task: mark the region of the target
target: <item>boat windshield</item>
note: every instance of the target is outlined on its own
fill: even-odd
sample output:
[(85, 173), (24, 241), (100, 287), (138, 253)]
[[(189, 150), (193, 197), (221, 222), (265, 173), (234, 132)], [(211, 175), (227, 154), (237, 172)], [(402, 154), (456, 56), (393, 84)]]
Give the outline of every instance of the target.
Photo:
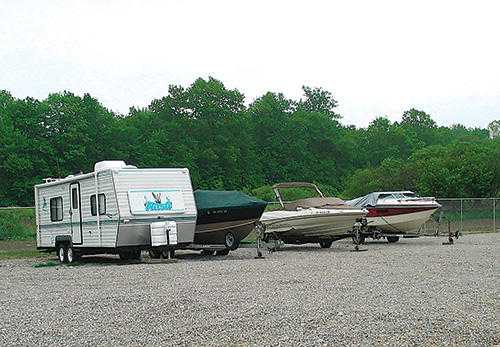
[(272, 189), (273, 189), (276, 198), (279, 202), (282, 208), (286, 208), (284, 207), (299, 200), (311, 198), (311, 193), (322, 198), (324, 197), (323, 194), (316, 185), (311, 183), (305, 182), (288, 182), (284, 183), (280, 183), (273, 185)]

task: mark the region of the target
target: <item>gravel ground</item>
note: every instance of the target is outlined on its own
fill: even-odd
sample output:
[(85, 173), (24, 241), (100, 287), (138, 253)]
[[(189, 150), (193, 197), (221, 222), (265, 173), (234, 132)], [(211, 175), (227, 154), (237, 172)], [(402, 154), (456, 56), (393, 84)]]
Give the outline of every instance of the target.
[(500, 343), (498, 321), (499, 234), (465, 235), (452, 246), (440, 245), (444, 238), (402, 239), (399, 243), (371, 242), (365, 246), (367, 252), (351, 253), (352, 245), (346, 240), (335, 243), (331, 249), (321, 249), (315, 245), (289, 246), (260, 260), (253, 259), (254, 250), (240, 249), (225, 257), (202, 257), (196, 253), (182, 252), (177, 259), (160, 263), (122, 264), (114, 258), (87, 258), (83, 266), (32, 267), (34, 260), (0, 260), (0, 345), (300, 345), (447, 345), (492, 345)]

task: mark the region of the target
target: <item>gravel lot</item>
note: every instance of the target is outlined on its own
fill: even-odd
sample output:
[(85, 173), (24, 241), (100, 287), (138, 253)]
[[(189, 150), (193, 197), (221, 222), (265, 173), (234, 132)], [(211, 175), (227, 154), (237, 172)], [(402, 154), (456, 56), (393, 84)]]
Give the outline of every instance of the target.
[(115, 258), (88, 258), (83, 266), (32, 267), (34, 260), (0, 260), (0, 345), (174, 345), (363, 345), (372, 344), (409, 345), (419, 344), (488, 345), (499, 344), (498, 308), (499, 266), (498, 259), (500, 234), (465, 235), (452, 246), (442, 246), (443, 238), (402, 239), (399, 243), (371, 242), (365, 246), (367, 252), (351, 253), (352, 245), (346, 240), (335, 243), (331, 249), (320, 249), (317, 245), (291, 246), (255, 261), (253, 249), (241, 249), (225, 257), (204, 257), (192, 252), (181, 252), (178, 259), (161, 263), (122, 264)]

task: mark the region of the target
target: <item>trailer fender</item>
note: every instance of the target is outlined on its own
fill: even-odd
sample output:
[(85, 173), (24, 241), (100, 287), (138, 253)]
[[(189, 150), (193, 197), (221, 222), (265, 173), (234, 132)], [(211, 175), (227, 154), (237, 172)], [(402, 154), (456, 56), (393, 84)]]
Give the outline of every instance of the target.
[(72, 237), (69, 235), (57, 235), (55, 239), (55, 245), (57, 248), (57, 245), (62, 244), (67, 244), (71, 246), (72, 246)]

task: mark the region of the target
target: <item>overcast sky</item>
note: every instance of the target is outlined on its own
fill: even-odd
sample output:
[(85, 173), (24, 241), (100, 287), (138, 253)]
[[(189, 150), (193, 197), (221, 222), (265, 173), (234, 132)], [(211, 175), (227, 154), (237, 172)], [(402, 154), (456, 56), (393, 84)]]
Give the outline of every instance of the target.
[(43, 99), (51, 92), (67, 90), (80, 94), (88, 92), (114, 111), (126, 113), (130, 106), (147, 106), (152, 99), (166, 95), (169, 84), (189, 85), (195, 78), (212, 76), (223, 81), (228, 88), (236, 88), (245, 94), (247, 104), (267, 91), (279, 91), (292, 98), (300, 98), (302, 85), (320, 86), (331, 91), (339, 102), (339, 112), (344, 116), (344, 123), (365, 126), (377, 116), (386, 115), (392, 120), (398, 120), (404, 110), (414, 107), (429, 112), (439, 124), (459, 123), (484, 127), (493, 120), (500, 119), (500, 1), (382, 1), (256, 1), (179, 1), (105, 1), (42, 1), (0, 0), (0, 89), (6, 89), (19, 98), (30, 96)]

